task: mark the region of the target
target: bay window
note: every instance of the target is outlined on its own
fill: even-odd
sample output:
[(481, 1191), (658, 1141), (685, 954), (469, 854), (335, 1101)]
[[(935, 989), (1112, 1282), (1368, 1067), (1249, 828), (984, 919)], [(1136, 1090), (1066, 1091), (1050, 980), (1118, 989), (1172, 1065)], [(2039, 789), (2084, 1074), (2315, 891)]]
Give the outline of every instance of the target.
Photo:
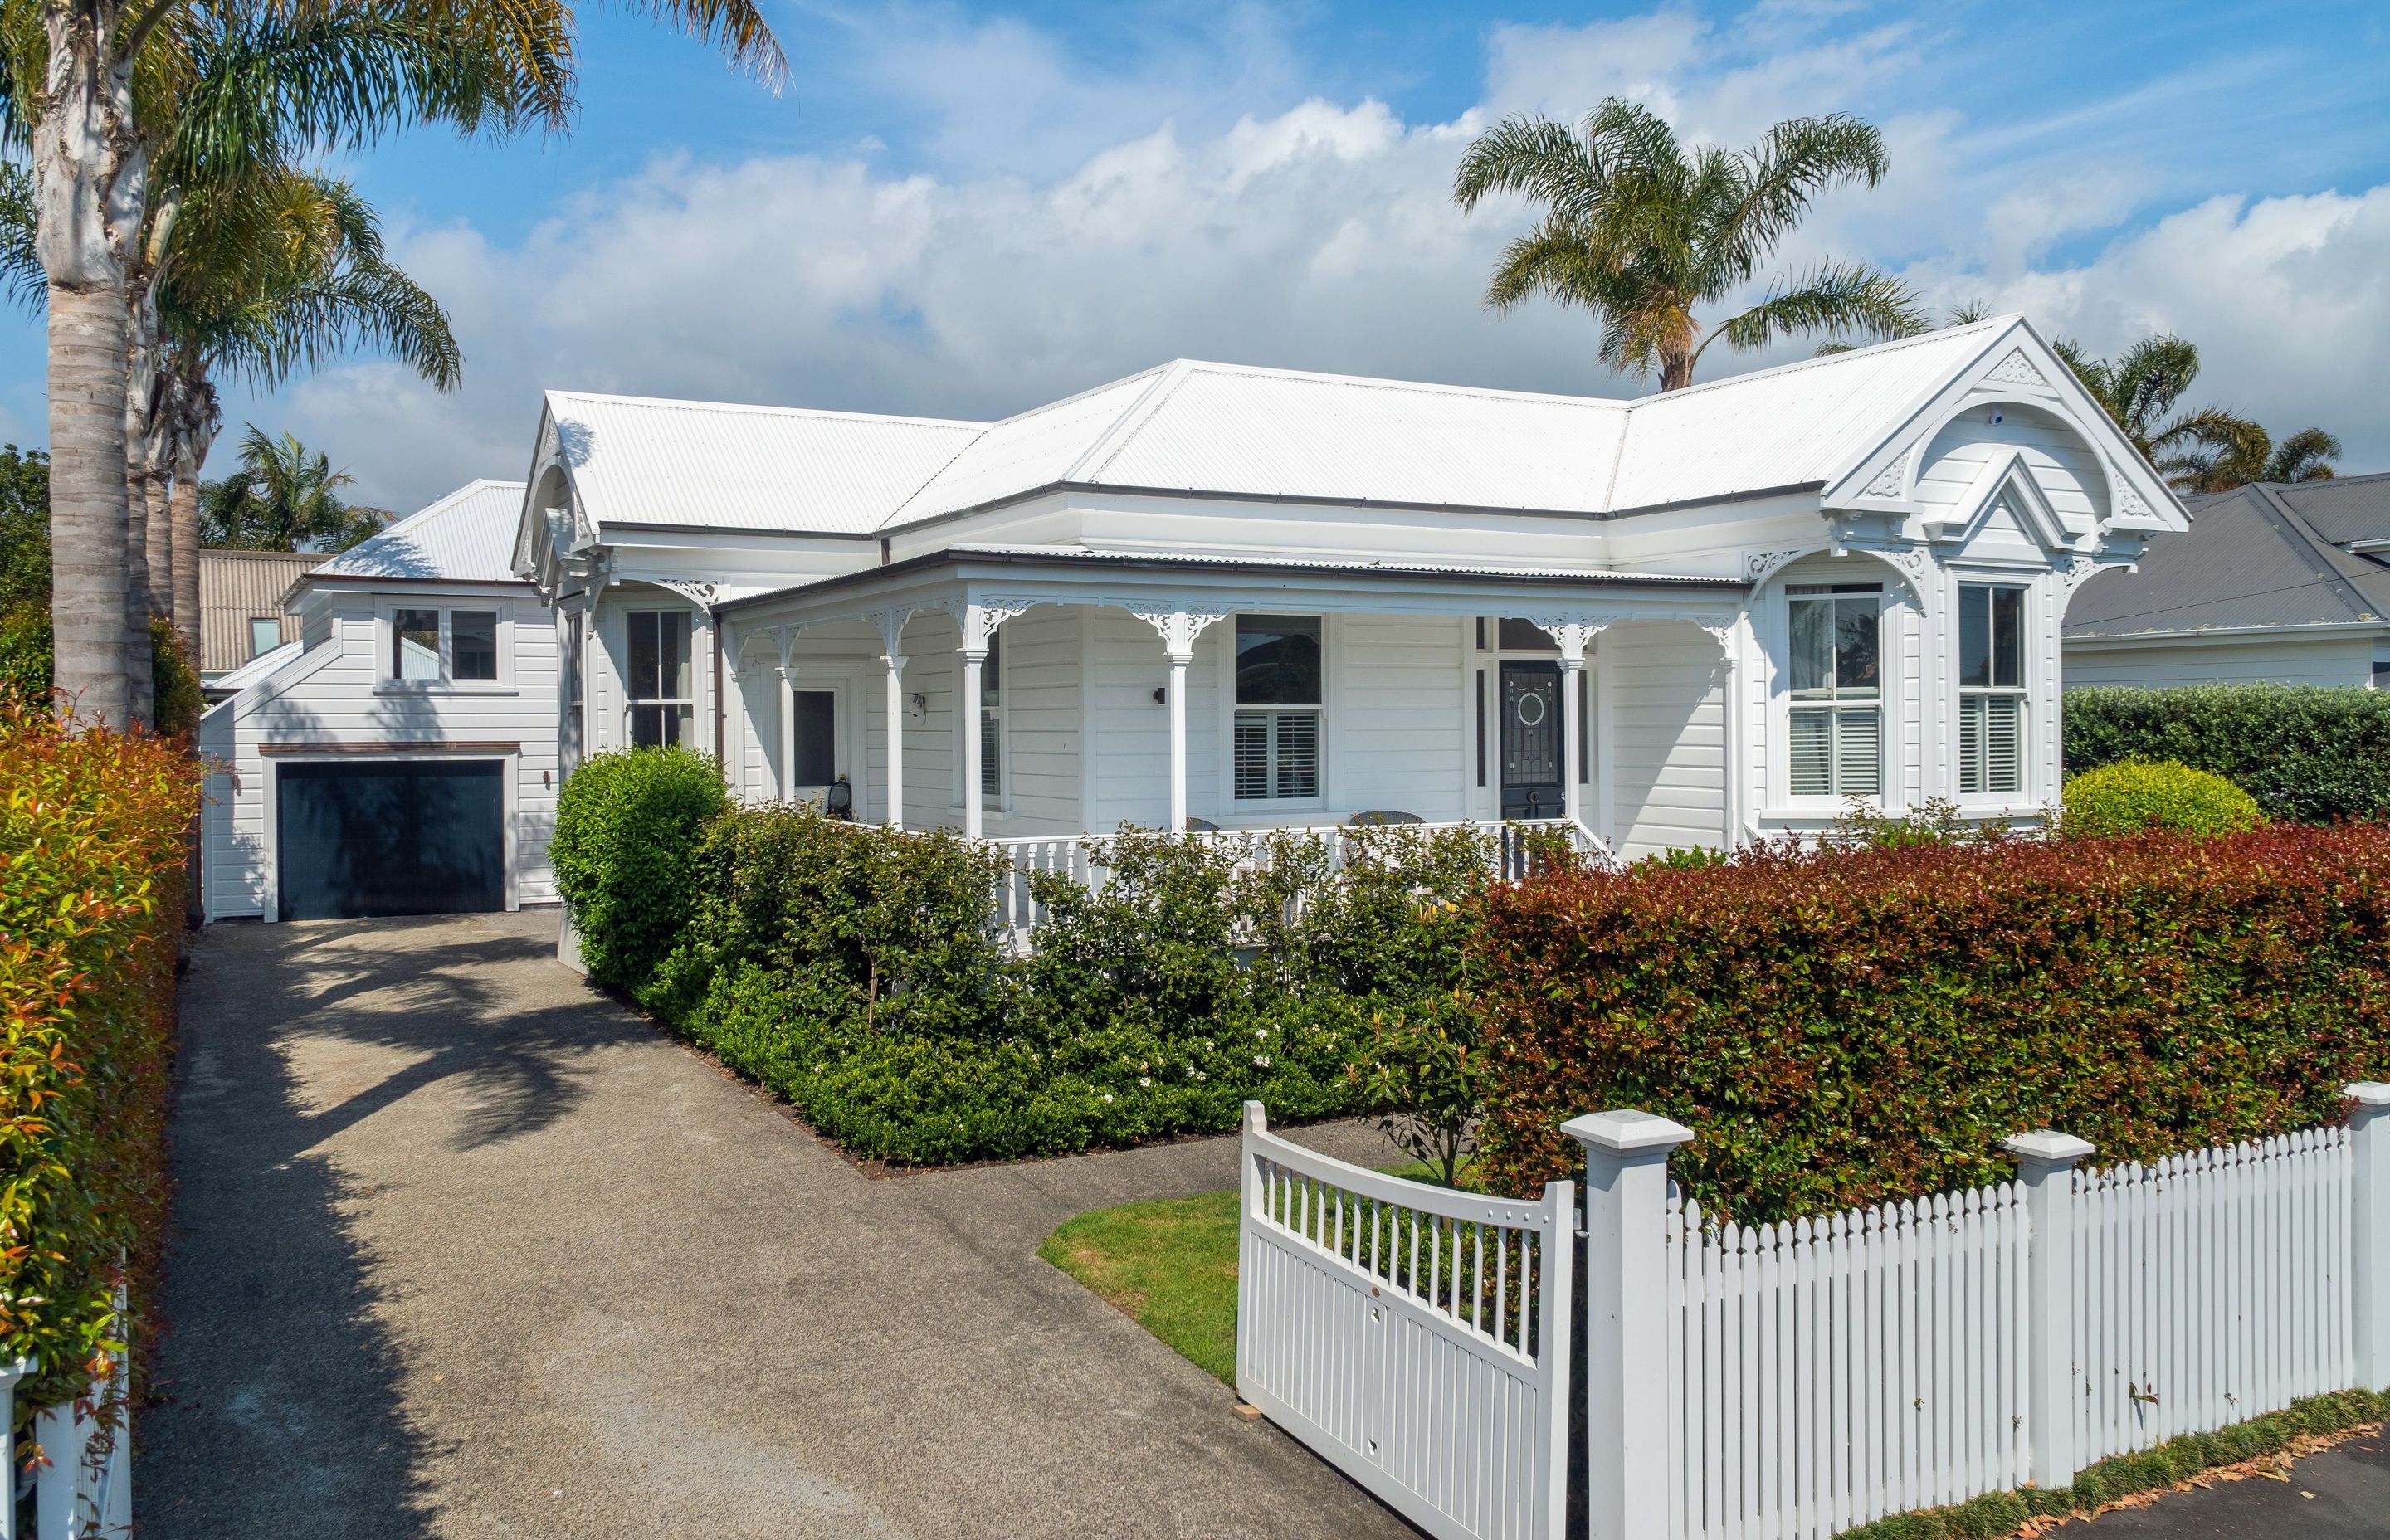
[(2025, 704), (2024, 676), (2024, 588), (1984, 584), (1961, 584), (1960, 591), (1960, 696), (1959, 702), (1960, 795), (2014, 794), (2023, 791), (2025, 756)]
[(1874, 797), (1882, 792), (1882, 590), (1879, 584), (1788, 586), (1790, 619), (1788, 751), (1792, 796)]
[(1320, 619), (1316, 616), (1240, 615), (1236, 617), (1233, 748), (1233, 791), (1237, 801), (1299, 801), (1321, 796), (1320, 757), (1324, 696)]
[(627, 693), (629, 697), (631, 738), (635, 747), (672, 747), (687, 741), (693, 717), (694, 700), (690, 645), (690, 615), (686, 611), (640, 610), (626, 615), (628, 648)]

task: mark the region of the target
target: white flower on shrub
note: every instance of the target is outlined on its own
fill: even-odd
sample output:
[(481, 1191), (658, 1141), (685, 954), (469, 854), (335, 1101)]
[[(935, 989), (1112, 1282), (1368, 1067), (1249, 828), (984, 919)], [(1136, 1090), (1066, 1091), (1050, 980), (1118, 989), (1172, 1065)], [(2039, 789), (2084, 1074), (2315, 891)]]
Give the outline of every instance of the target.
[(1138, 1081), (1138, 1085), (1142, 1088), (1150, 1088), (1151, 1084), (1151, 1081), (1150, 1077), (1140, 1077)]
[(1256, 1040), (1263, 1040), (1266, 1038), (1267, 1034), (1267, 1028), (1256, 1029), (1253, 1033)]
[(1110, 1093), (1103, 1093), (1100, 1098), (1103, 1102), (1109, 1104), (1114, 1102), (1114, 1097)]
[(1271, 1063), (1271, 1057), (1266, 1054), (1255, 1056), (1253, 1061), (1257, 1068), (1267, 1069)]
[(1208, 1080), (1208, 1074), (1199, 1072), (1194, 1074), (1193, 1078), (1200, 1083), (1204, 1082)]

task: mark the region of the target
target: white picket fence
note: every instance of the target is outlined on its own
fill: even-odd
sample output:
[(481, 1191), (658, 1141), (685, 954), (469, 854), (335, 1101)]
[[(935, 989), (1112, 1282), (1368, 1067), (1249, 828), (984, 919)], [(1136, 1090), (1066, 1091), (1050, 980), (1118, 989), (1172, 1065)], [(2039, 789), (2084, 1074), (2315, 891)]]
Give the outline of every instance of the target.
[(1558, 1540), (1564, 1529), (1574, 1199), (1570, 1183), (1552, 1183), (1539, 1202), (1497, 1200), (1407, 1182), (1329, 1158), (1267, 1133), (1259, 1103), (1246, 1104), (1239, 1284), (1238, 1386), (1240, 1394), (1439, 1540), (1506, 1535)]
[[(2349, 1085), (2350, 1123), (2103, 1170), (2081, 1169), (2091, 1146), (2046, 1130), (2011, 1139), (2017, 1180), (1808, 1220), (1749, 1227), (1714, 1222), (1666, 1180), (1666, 1157), (1691, 1131), (1640, 1111), (1601, 1112), (1564, 1125), (1583, 1148), (1584, 1534), (1598, 1540), (1819, 1540), (1883, 1516), (2026, 1484), (2062, 1486), (2096, 1460), (2238, 1422), (2317, 1393), (2390, 1384), (2390, 1084)], [(1436, 1534), (1487, 1540), (1558, 1534), (1567, 1465), (1539, 1442), (1568, 1418), (1567, 1359), (1537, 1364), (1533, 1418), (1437, 1361), (1374, 1353), (1334, 1289), (1288, 1286), (1292, 1275), (1385, 1289), (1373, 1249), (1348, 1252), (1345, 1231), (1289, 1221), (1280, 1188), (1356, 1194), (1370, 1211), (1458, 1216), (1486, 1200), (1343, 1167), (1265, 1134), (1254, 1105), (1245, 1133), (1244, 1264), (1265, 1275), (1240, 1281), (1240, 1390), (1249, 1400)], [(1550, 1489), (1425, 1517), (1385, 1485), (1374, 1429), (1433, 1430), (1484, 1469), (1548, 1481)], [(1536, 1309), (1565, 1350), (1567, 1276), (1546, 1263)], [(1364, 1423), (1323, 1423), (1309, 1408), (1349, 1405)], [(1248, 1339), (1267, 1348), (1248, 1369)]]
[(0, 1367), (0, 1468), (9, 1475), (0, 1485), (0, 1540), (123, 1540), (132, 1534), (132, 1459), (122, 1405), (127, 1384), (122, 1364), (114, 1382), (95, 1382), (87, 1400), (45, 1407), (35, 1414), (31, 1435), (41, 1447), (44, 1461), (25, 1482), (19, 1469), (23, 1457), (13, 1435), (15, 1387), (32, 1367), (22, 1362)]
[[(1194, 837), (1257, 867), (1268, 865), (1270, 836), (1286, 835), (1325, 841), (1330, 873), (1343, 871), (1357, 851), (1381, 844), (1388, 834), (1426, 837), (1465, 828), (1488, 838), (1489, 865), (1497, 877), (1514, 881), (1530, 875), (1545, 841), (1558, 839), (1575, 853), (1607, 864), (1613, 860), (1608, 846), (1582, 826), (1567, 819), (1497, 821), (1489, 820), (1357, 827), (1334, 825), (1205, 831)], [(1087, 888), (1101, 889), (1108, 872), (1098, 857), (1111, 836), (1072, 834), (1004, 838), (984, 841), (1003, 853), (1009, 870), (996, 883), (994, 901), (999, 922), (1018, 939), (1047, 920), (1046, 907), (1037, 901), (1029, 879), (1033, 873), (1059, 873)]]

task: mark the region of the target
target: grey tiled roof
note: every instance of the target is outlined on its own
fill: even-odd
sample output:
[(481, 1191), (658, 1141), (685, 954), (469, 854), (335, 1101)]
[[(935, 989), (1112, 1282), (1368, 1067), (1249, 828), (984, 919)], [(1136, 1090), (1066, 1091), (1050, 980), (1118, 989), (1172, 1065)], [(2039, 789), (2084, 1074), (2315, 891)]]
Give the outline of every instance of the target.
[(2227, 493), (2186, 500), (2193, 517), (2190, 532), (2154, 538), (2137, 571), (2102, 574), (2088, 583), (2070, 606), (2063, 633), (2069, 639), (2207, 629), (2390, 623), (2390, 566), (2344, 547), (2349, 543), (2390, 538), (2390, 474), (2294, 484), (2255, 484)]

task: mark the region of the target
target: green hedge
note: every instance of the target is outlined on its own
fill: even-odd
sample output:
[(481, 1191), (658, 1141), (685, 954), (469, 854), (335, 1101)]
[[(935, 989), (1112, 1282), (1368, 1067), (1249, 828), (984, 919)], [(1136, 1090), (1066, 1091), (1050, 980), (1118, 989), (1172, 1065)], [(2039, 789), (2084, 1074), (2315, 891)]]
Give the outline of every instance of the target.
[(637, 996), (673, 947), (693, 905), (694, 849), (702, 826), (728, 804), (714, 762), (683, 748), (606, 753), (592, 758), (572, 773), (559, 796), (558, 820), (549, 853), (559, 893), (572, 905), (583, 961), (592, 978)]
[(2062, 832), (2071, 837), (2102, 838), (2161, 829), (2202, 835), (2243, 831), (2266, 821), (2255, 799), (2225, 777), (2171, 762), (2124, 761), (2068, 776), (2062, 789)]
[(38, 1408), (85, 1392), (130, 1345), (148, 1302), (166, 1221), (166, 1095), (183, 909), (185, 835), (198, 804), (198, 767), (173, 740), (101, 729), (68, 737), (46, 709), (0, 701), (0, 1359), (33, 1358), (40, 1366), (16, 1394), (19, 1426)]
[[(0, 614), (0, 699), (28, 706), (43, 706), (50, 700), (53, 668), (53, 633), (49, 615), (45, 609), (25, 606)], [(205, 704), (199, 680), (170, 622), (153, 618), (150, 628), (154, 726), (170, 738), (194, 731)]]
[(1572, 1168), (1559, 1123), (1578, 1112), (1638, 1106), (1685, 1122), (1698, 1136), (1671, 1167), (1706, 1207), (1760, 1222), (2001, 1179), (2013, 1171), (1998, 1142), (2014, 1131), (2052, 1126), (2091, 1140), (2107, 1158), (2133, 1159), (2336, 1120), (2340, 1085), (2390, 1072), (2390, 826), (2276, 826), (2207, 840), (2172, 836), (1807, 853), (1771, 848), (1716, 869), (1574, 874), (1490, 892), (1481, 942), (1490, 1100), (1480, 1167), (1504, 1190), (1529, 1190)]
[(2127, 760), (2172, 761), (2222, 776), (2253, 795), (2268, 816), (2313, 822), (2390, 815), (2390, 692), (2364, 688), (2255, 685), (2195, 687), (2165, 689), (2091, 688), (2068, 690), (2063, 697), (2063, 759), (2070, 774)]
[[(1306, 836), (1270, 836), (1256, 864), (1191, 837), (1125, 833), (1099, 846), (1108, 881), (1095, 892), (1052, 873), (1032, 879), (1049, 917), (1024, 955), (996, 928), (991, 896), (1003, 870), (995, 853), (945, 832), (899, 833), (787, 808), (739, 809), (662, 828), (648, 812), (647, 784), (599, 759), (577, 773), (559, 811), (559, 882), (568, 867), (585, 953), (667, 1024), (788, 1099), (812, 1124), (861, 1156), (917, 1164), (1054, 1153), (1237, 1126), (1244, 1098), (1264, 1098), (1277, 1118), (1298, 1120), (1363, 1110), (1368, 1097), (1354, 1069), (1381, 1023), (1458, 1013), (1470, 897), (1484, 886), (1490, 850), (1474, 832), (1354, 831), (1343, 879), (1326, 881), (1327, 848)], [(658, 879), (601, 879), (599, 851), (623, 847), (613, 830), (636, 824), (645, 867), (669, 866), (686, 901), (671, 911), (588, 901), (617, 890), (654, 892)]]

